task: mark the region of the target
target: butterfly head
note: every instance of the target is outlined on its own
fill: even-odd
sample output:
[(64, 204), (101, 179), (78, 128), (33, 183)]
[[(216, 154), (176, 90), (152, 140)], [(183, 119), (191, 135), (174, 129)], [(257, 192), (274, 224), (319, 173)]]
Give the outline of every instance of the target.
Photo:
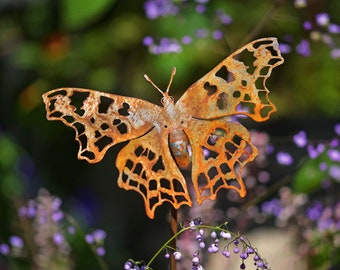
[(174, 104), (174, 100), (172, 96), (169, 96), (169, 90), (172, 83), (174, 77), (176, 73), (176, 69), (177, 68), (173, 67), (169, 83), (168, 84), (166, 91), (162, 91), (145, 73), (144, 78), (163, 95), (162, 96), (161, 102), (163, 106), (163, 107), (167, 107), (171, 104)]

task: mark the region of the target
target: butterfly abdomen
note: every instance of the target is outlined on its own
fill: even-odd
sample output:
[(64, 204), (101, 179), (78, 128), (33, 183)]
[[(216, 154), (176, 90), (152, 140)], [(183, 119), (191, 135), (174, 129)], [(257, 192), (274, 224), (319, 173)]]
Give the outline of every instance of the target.
[(189, 166), (190, 160), (190, 156), (188, 150), (189, 142), (188, 144), (188, 139), (185, 133), (180, 129), (174, 129), (170, 134), (169, 143), (171, 151), (176, 162), (179, 167), (183, 169)]

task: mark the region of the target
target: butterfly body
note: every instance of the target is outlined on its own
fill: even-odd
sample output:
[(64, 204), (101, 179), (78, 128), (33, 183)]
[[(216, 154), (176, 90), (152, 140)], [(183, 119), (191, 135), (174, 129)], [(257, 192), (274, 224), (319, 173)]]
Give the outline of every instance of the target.
[[(43, 98), (49, 120), (59, 120), (76, 131), (76, 138), (80, 146), (78, 157), (92, 163), (100, 161), (109, 147), (120, 142), (129, 141), (119, 152), (116, 159), (116, 166), (119, 172), (118, 179), (118, 186), (127, 190), (133, 190), (139, 193), (143, 198), (147, 215), (152, 218), (157, 207), (166, 202), (177, 208), (183, 205), (193, 205), (187, 182), (180, 170), (187, 167), (191, 160), (191, 182), (197, 202), (201, 204), (205, 199), (215, 199), (219, 190), (224, 189), (234, 190), (243, 198), (247, 192), (241, 177), (243, 167), (257, 156), (257, 149), (251, 142), (248, 130), (238, 123), (229, 120), (231, 116), (238, 115), (248, 116), (256, 121), (265, 121), (276, 109), (269, 99), (265, 83), (273, 68), (283, 63), (276, 38), (262, 38), (249, 43), (226, 58), (208, 73), (188, 88), (176, 103), (168, 92), (175, 72), (174, 68), (167, 90), (163, 92), (146, 76), (145, 77), (162, 95), (162, 107), (140, 99), (101, 92), (93, 90), (76, 88), (63, 88), (52, 90), (44, 94)], [(239, 59), (246, 59), (247, 63)]]

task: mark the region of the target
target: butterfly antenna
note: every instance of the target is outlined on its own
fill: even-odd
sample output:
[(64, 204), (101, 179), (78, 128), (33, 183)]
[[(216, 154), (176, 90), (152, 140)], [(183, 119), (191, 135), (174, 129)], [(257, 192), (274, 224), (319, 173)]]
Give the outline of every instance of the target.
[(147, 81), (155, 88), (163, 95), (164, 95), (163, 91), (150, 79), (148, 75), (144, 74), (144, 77), (146, 80)]
[(166, 93), (168, 93), (174, 77), (176, 73), (176, 68), (174, 67), (173, 66), (172, 71), (169, 83), (166, 90)]
[[(148, 75), (144, 74), (144, 78), (155, 88), (163, 95), (164, 95), (164, 92), (152, 81)], [(174, 67), (173, 66), (172, 71), (169, 83), (165, 92), (166, 93), (168, 93), (174, 77), (176, 73), (176, 68)]]

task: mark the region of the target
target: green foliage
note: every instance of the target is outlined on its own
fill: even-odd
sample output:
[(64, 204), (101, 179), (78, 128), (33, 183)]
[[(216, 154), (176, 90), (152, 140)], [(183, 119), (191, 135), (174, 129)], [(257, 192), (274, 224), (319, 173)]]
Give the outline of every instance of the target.
[(97, 19), (116, 1), (114, 0), (98, 0), (94, 1), (90, 0), (63, 0), (61, 1), (63, 25), (65, 29), (72, 30), (84, 27), (85, 26)]
[(329, 162), (329, 158), (325, 152), (318, 157), (314, 159), (308, 159), (303, 165), (297, 172), (294, 176), (292, 182), (292, 186), (294, 191), (300, 193), (304, 193), (309, 194), (314, 192), (320, 189), (320, 186), (322, 182), (328, 175), (327, 171), (320, 171), (320, 162)]

